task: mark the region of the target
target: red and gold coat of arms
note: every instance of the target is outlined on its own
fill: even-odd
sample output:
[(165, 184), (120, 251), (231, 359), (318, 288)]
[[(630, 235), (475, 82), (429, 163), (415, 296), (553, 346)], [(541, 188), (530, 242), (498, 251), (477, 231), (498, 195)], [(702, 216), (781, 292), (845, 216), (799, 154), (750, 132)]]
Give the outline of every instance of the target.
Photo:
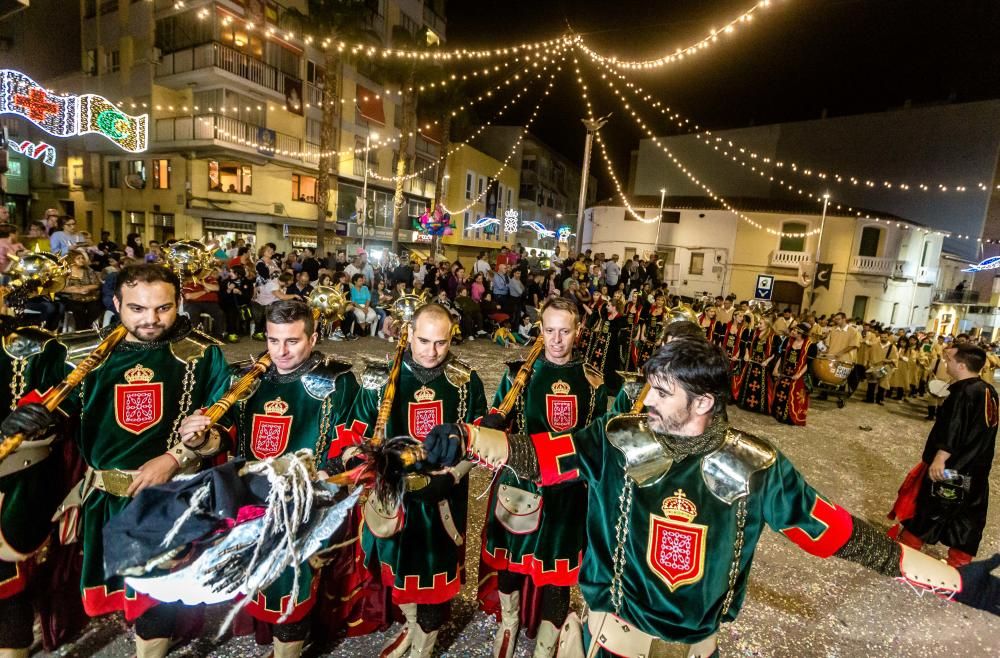
[(552, 384), (552, 393), (546, 394), (546, 415), (549, 426), (556, 432), (564, 432), (576, 426), (578, 417), (577, 396), (570, 394), (570, 385), (560, 380)]
[(264, 414), (254, 414), (252, 424), (250, 447), (252, 454), (258, 459), (266, 459), (282, 455), (288, 446), (293, 417), (284, 415), (289, 410), (289, 405), (279, 397), (264, 404)]
[(162, 398), (163, 384), (159, 382), (153, 383), (154, 370), (138, 364), (124, 373), (127, 384), (115, 384), (115, 417), (118, 424), (127, 431), (137, 435), (161, 421), (163, 408)]
[(707, 526), (691, 523), (697, 515), (697, 506), (687, 498), (682, 490), (678, 490), (675, 495), (664, 500), (662, 507), (665, 516), (650, 515), (649, 543), (647, 549), (647, 563), (654, 573), (674, 592), (678, 587), (697, 582), (703, 577), (704, 571)]
[(422, 441), (433, 427), (443, 423), (443, 400), (435, 400), (436, 394), (434, 390), (426, 386), (423, 386), (414, 393), (415, 402), (410, 402), (408, 409), (408, 429), (411, 436)]

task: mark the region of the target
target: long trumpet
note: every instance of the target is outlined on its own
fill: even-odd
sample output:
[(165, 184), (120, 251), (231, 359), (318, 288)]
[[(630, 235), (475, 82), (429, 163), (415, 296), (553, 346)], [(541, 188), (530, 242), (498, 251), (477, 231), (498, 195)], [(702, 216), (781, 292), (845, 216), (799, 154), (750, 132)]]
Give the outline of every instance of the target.
[(403, 295), (391, 305), (390, 312), (394, 318), (401, 323), (400, 333), (385, 390), (376, 420), (371, 443), (376, 446), (382, 443), (385, 438), (385, 429), (392, 410), (392, 406), (399, 380), (399, 375), (405, 351), (408, 344), (410, 324), (417, 310), (428, 302), (425, 293), (419, 296), (413, 295)]
[[(40, 403), (50, 412), (54, 412), (71, 391), (85, 379), (91, 372), (105, 361), (120, 341), (124, 339), (128, 331), (124, 325), (119, 325), (109, 333), (103, 341), (67, 375), (65, 379), (46, 393)], [(0, 443), (0, 463), (20, 446), (26, 438), (21, 432), (3, 439)]]
[(528, 382), (533, 368), (534, 363), (544, 350), (544, 341), (541, 333), (536, 339), (526, 359), (518, 371), (510, 388), (504, 397), (496, 411), (506, 418), (512, 410), (518, 398)]

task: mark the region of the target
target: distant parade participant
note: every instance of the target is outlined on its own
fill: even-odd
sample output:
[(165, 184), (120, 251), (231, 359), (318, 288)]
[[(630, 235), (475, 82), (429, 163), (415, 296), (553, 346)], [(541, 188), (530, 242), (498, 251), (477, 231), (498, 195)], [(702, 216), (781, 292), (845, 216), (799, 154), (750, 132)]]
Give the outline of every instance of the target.
[(886, 394), (889, 390), (892, 374), (898, 364), (898, 353), (890, 330), (883, 328), (876, 334), (873, 330), (869, 351), (869, 371), (877, 372), (881, 369), (887, 368), (887, 372), (879, 377), (874, 376), (869, 380), (865, 402), (883, 405)]
[[(140, 264), (125, 266), (117, 277), (114, 305), (128, 333), (99, 368), (95, 369), (61, 406), (68, 413), (79, 417), (78, 445), (89, 470), (78, 490), (83, 557), (81, 587), (84, 609), (90, 617), (123, 611), (127, 621), (135, 621), (137, 657), (159, 658), (167, 654), (179, 604), (161, 604), (128, 588), (120, 576), (105, 576), (103, 560), (103, 528), (106, 522), (121, 512), (135, 494), (149, 486), (163, 484), (182, 471), (197, 469), (200, 457), (180, 442), (180, 421), (195, 410), (216, 400), (227, 388), (230, 370), (216, 341), (192, 328), (188, 318), (178, 316), (181, 284), (175, 274), (158, 264)], [(19, 430), (30, 437), (42, 434), (57, 419), (38, 403), (19, 407), (2, 424), (5, 435)]]
[(809, 402), (809, 394), (806, 384), (810, 364), (815, 356), (816, 348), (806, 336), (810, 328), (804, 322), (790, 327), (788, 338), (777, 355), (777, 361), (772, 371), (773, 377), (769, 394), (769, 404), (772, 416), (780, 422), (801, 426), (806, 424)]
[(898, 541), (918, 550), (925, 544), (941, 543), (948, 547), (948, 565), (959, 567), (970, 563), (978, 551), (986, 521), (989, 495), (989, 478), (994, 457), (998, 422), (998, 396), (993, 386), (982, 381), (979, 374), (986, 361), (986, 353), (977, 346), (963, 344), (945, 350), (946, 369), (953, 380), (926, 442), (920, 463), (908, 476), (890, 518), (896, 518), (903, 525)]
[[(700, 340), (679, 339), (663, 346), (644, 368), (652, 387), (646, 399), (648, 430), (626, 417), (604, 416), (566, 439), (565, 449), (554, 453), (540, 449), (528, 436), (461, 424), (444, 425), (431, 431), (424, 443), (426, 464), (448, 466), (467, 458), (496, 469), (509, 469), (542, 485), (576, 478), (588, 484), (588, 508), (585, 520), (589, 545), (581, 568), (580, 589), (588, 608), (582, 628), (569, 619), (560, 638), (560, 657), (715, 656), (721, 624), (735, 620), (744, 602), (755, 550), (766, 524), (814, 556), (846, 559), (890, 578), (901, 579), (919, 591), (930, 591), (997, 614), (1000, 582), (988, 573), (996, 561), (978, 562), (958, 570), (889, 539), (882, 532), (817, 493), (786, 457), (766, 441), (731, 427), (724, 417), (730, 384), (724, 355), (718, 348)], [(657, 457), (638, 468), (612, 442), (612, 436), (632, 436), (640, 449), (658, 446)]]
[(706, 339), (711, 342), (715, 342), (716, 336), (720, 333), (722, 329), (717, 318), (717, 312), (714, 306), (708, 306), (699, 317), (699, 324), (704, 330)]
[[(185, 445), (202, 457), (209, 457), (227, 449), (236, 456), (252, 461), (267, 459), (306, 449), (313, 451), (319, 471), (327, 470), (326, 456), (339, 431), (343, 431), (358, 385), (349, 363), (327, 357), (314, 349), (318, 338), (311, 309), (302, 300), (277, 301), (267, 308), (265, 334), (270, 365), (249, 398), (238, 403), (229, 414), (236, 431), (233, 440), (198, 412), (181, 421), (180, 433)], [(309, 564), (301, 566), (296, 600), (287, 612), (286, 605), (293, 590), (293, 571), (290, 567), (273, 585), (258, 593), (244, 609), (255, 619), (273, 625), (274, 658), (294, 658), (300, 655), (308, 631), (309, 615), (316, 601), (318, 576)]]
[(629, 372), (636, 372), (641, 365), (638, 347), (642, 333), (642, 328), (646, 318), (645, 307), (637, 291), (632, 291), (625, 307), (625, 326), (621, 328), (619, 343), (623, 369)]
[(729, 361), (732, 373), (737, 379), (742, 372), (743, 358), (746, 351), (750, 344), (753, 331), (752, 326), (752, 316), (747, 313), (732, 313), (732, 319), (728, 321), (722, 333), (723, 337), (721, 345)]
[(592, 301), (579, 307), (583, 314), (580, 330), (579, 342), (581, 357), (584, 361), (595, 367), (598, 371), (603, 372), (608, 358), (611, 340), (611, 332), (610, 315), (614, 308), (608, 299), (599, 291), (595, 291), (592, 296)]
[[(65, 495), (64, 476), (58, 456), (52, 455), (54, 435), (23, 442), (0, 466), (0, 656), (7, 658), (26, 658), (33, 643), (33, 606), (26, 589), (35, 566), (35, 557), (45, 544), (52, 527), (51, 519)], [(8, 316), (3, 316), (3, 348), (0, 352), (0, 379), (10, 384), (0, 386), (0, 409), (13, 411), (22, 397), (43, 392), (62, 381), (65, 368), (66, 349), (53, 334), (34, 327), (25, 327), (15, 332)]]
[(942, 344), (942, 349), (932, 348), (929, 353), (930, 357), (926, 369), (926, 389), (925, 400), (927, 404), (927, 414), (924, 420), (936, 420), (937, 412), (947, 395), (947, 386), (951, 381), (951, 376), (948, 371), (948, 365)]
[[(522, 616), (540, 618), (534, 654), (535, 658), (550, 658), (556, 653), (559, 631), (569, 611), (571, 587), (577, 584), (586, 539), (583, 524), (571, 522), (585, 513), (587, 502), (586, 486), (578, 481), (539, 487), (529, 479), (522, 479), (514, 471), (504, 470), (491, 491), (484, 528), (480, 561), (496, 571), (501, 623), (494, 644), (494, 658), (512, 657)], [(541, 326), (545, 352), (533, 364), (528, 382), (519, 395), (510, 419), (491, 412), (483, 424), (529, 435), (538, 448), (556, 452), (566, 435), (581, 429), (606, 410), (607, 395), (600, 372), (573, 356), (573, 340), (578, 328), (577, 308), (566, 298), (552, 298), (541, 309)], [(521, 615), (523, 581), (527, 576), (540, 593), (537, 614)], [(510, 362), (493, 400), (494, 413), (511, 388), (523, 361)], [(480, 583), (484, 581), (484, 570), (480, 568)]]
[[(400, 506), (387, 510), (375, 495), (369, 497), (364, 510), (365, 521), (361, 539), (365, 567), (392, 592), (392, 600), (402, 611), (407, 623), (382, 649), (381, 658), (430, 657), (440, 629), (449, 617), (450, 601), (458, 594), (463, 581), (470, 463), (411, 478)], [(408, 436), (420, 442), (434, 426), (447, 421), (476, 422), (487, 412), (483, 384), (476, 372), (449, 352), (453, 321), (447, 309), (433, 303), (419, 308), (413, 316), (409, 345), (404, 355), (391, 413), (385, 428), (385, 437)], [(370, 438), (375, 427), (380, 405), (386, 391), (387, 377), (370, 367), (362, 377), (362, 385), (351, 413), (351, 429), (358, 434)]]
[[(850, 365), (851, 369), (847, 382), (848, 391), (853, 392), (856, 388), (859, 380), (855, 376), (854, 365), (858, 357), (858, 350), (861, 344), (861, 335), (848, 321), (846, 315), (842, 312), (838, 312), (832, 317), (833, 323), (823, 341), (827, 347), (823, 355), (831, 359)], [(820, 397), (826, 397), (824, 392)]]
[(641, 328), (638, 347), (638, 357), (636, 366), (640, 367), (652, 354), (661, 340), (663, 328), (669, 321), (669, 312), (665, 305), (665, 296), (661, 293), (656, 293), (646, 315)]
[(738, 390), (733, 396), (738, 406), (745, 410), (766, 414), (770, 413), (768, 397), (769, 376), (769, 365), (776, 355), (779, 341), (772, 331), (773, 314), (767, 313), (762, 319), (755, 331), (747, 352), (743, 370), (738, 379)]

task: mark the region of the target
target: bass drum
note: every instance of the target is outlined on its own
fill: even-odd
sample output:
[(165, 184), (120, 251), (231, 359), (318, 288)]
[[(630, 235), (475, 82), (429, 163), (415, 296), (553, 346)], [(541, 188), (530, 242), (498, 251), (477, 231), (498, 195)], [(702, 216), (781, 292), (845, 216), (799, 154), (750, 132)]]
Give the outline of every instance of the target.
[(865, 375), (868, 382), (876, 382), (888, 375), (892, 372), (893, 366), (891, 362), (885, 362), (868, 368)]
[(853, 368), (853, 364), (849, 362), (839, 361), (829, 357), (821, 357), (813, 358), (812, 367), (813, 376), (818, 380), (833, 386), (839, 386), (845, 383)]
[(927, 385), (928, 392), (933, 396), (937, 398), (943, 398), (948, 396), (950, 392), (948, 382), (938, 379), (931, 379)]

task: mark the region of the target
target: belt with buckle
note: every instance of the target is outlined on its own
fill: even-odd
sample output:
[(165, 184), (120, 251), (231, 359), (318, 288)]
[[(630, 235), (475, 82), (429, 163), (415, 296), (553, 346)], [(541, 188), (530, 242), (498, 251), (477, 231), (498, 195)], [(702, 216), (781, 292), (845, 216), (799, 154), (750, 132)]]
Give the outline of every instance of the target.
[(121, 497), (129, 497), (127, 492), (133, 481), (138, 471), (131, 471), (118, 469), (100, 470), (92, 470), (92, 483), (94, 488), (114, 496)]
[(606, 612), (597, 612), (590, 610), (587, 615), (587, 625), (592, 637), (592, 641), (614, 654), (626, 658), (707, 658), (713, 654), (718, 646), (716, 633), (693, 644), (667, 641), (642, 631), (623, 619)]

